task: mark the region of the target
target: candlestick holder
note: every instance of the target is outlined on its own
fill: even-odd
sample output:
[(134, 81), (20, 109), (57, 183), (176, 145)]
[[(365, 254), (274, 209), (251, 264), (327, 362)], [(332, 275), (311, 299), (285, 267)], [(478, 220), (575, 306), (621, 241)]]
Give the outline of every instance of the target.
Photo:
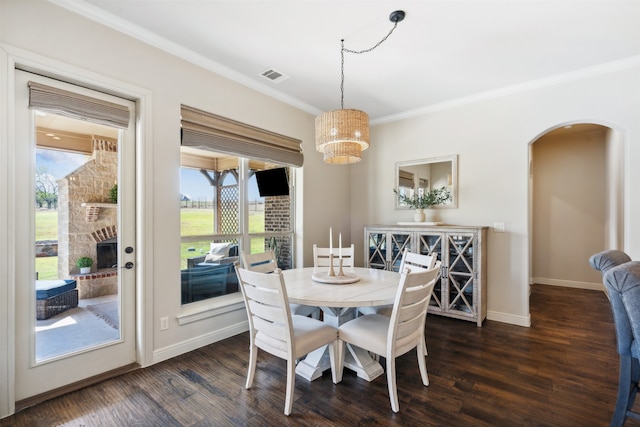
[(332, 277), (336, 275), (335, 274), (333, 263), (333, 254), (330, 254), (329, 257), (329, 265), (330, 263), (329, 271), (328, 275)]
[(360, 280), (359, 275), (352, 273), (345, 273), (343, 270), (343, 260), (341, 257), (339, 260), (338, 273), (336, 274), (333, 262), (333, 255), (329, 254), (329, 270), (314, 271), (312, 278), (314, 281), (327, 284), (349, 284), (357, 282)]

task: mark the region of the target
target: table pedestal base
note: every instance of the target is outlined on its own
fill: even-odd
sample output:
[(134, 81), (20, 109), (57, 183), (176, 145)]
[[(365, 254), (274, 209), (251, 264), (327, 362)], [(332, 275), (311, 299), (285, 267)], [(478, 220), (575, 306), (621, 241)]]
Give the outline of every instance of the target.
[[(356, 372), (358, 377), (371, 381), (384, 373), (383, 368), (377, 361), (372, 358), (368, 352), (358, 347), (346, 343), (344, 367), (352, 370)], [(324, 371), (330, 369), (330, 359), (328, 346), (324, 346), (308, 354), (305, 359), (299, 361), (296, 367), (296, 374), (310, 381), (312, 381), (322, 376)], [(337, 327), (349, 320), (353, 319), (355, 312), (352, 308), (341, 308), (321, 307), (324, 314), (324, 321), (327, 323)]]

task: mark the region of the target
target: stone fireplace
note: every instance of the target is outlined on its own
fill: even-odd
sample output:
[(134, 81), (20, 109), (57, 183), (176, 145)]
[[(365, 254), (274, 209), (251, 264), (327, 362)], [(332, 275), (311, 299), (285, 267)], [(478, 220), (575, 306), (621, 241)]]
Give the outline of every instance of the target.
[[(98, 261), (98, 245), (110, 246), (113, 251), (113, 243), (102, 244), (106, 241), (117, 241), (117, 205), (109, 200), (110, 189), (117, 183), (118, 156), (116, 140), (108, 138), (93, 138), (93, 158), (58, 182), (58, 267), (59, 277), (70, 277), (77, 281), (80, 299), (89, 298), (117, 293), (117, 268), (111, 268), (117, 261), (104, 268)], [(77, 259), (88, 255), (94, 262), (90, 274), (81, 275), (76, 264)]]

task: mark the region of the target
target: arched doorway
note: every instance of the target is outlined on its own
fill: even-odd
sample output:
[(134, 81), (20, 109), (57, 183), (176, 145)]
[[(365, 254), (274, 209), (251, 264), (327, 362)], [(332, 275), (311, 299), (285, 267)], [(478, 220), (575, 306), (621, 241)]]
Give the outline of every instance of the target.
[(532, 142), (530, 152), (530, 224), (531, 228), (530, 253), (530, 269), (531, 283), (591, 289), (601, 289), (601, 275), (589, 267), (588, 260), (591, 255), (605, 249), (623, 249), (623, 167), (623, 146), (621, 133), (607, 126), (590, 123), (563, 124), (548, 131)]

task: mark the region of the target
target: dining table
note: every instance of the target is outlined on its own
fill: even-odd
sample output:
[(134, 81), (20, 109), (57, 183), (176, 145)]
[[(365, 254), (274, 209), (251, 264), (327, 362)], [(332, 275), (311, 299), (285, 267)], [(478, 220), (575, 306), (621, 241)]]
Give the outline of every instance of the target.
[[(310, 267), (282, 270), (289, 302), (320, 307), (323, 313), (323, 321), (336, 327), (354, 318), (358, 307), (385, 305), (394, 303), (400, 280), (400, 273), (378, 269), (355, 267), (344, 270), (345, 276), (327, 277), (328, 269)], [(371, 381), (384, 373), (383, 366), (366, 351), (350, 344), (346, 344), (344, 367), (355, 371), (358, 377)], [(330, 369), (329, 349), (325, 346), (310, 353), (296, 365), (296, 373), (307, 380), (312, 381), (320, 377), (326, 369)]]

